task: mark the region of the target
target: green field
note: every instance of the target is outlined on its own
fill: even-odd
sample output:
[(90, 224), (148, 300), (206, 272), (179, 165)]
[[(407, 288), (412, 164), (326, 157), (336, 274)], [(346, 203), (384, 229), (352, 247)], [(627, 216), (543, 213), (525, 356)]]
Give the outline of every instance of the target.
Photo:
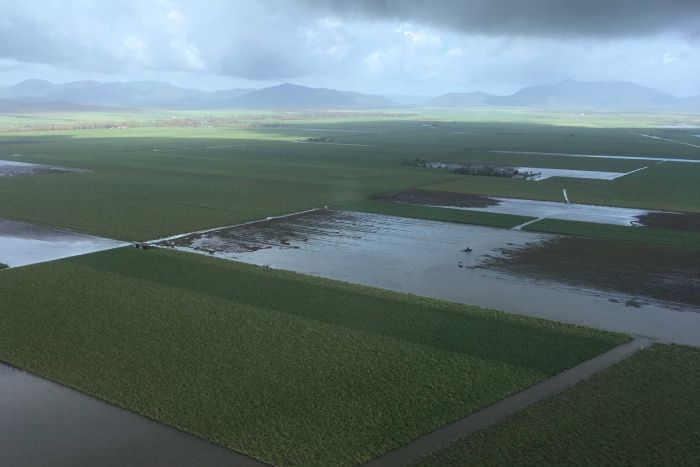
[(501, 423), (441, 449), (419, 464), (424, 466), (509, 465), (530, 466), (557, 465), (700, 465), (700, 427), (700, 401), (697, 396), (700, 379), (700, 350), (686, 347), (656, 345), (558, 395), (552, 397), (515, 415)]
[[(491, 150), (508, 150), (699, 158), (699, 150), (671, 142), (639, 137), (633, 127), (612, 127), (611, 116), (600, 116), (599, 127), (556, 125), (552, 115), (540, 119), (530, 114), (500, 114), (503, 121), (481, 122), (474, 119), (490, 115), (477, 112), (463, 115), (435, 112), (411, 114), (389, 113), (346, 115), (301, 116), (287, 120), (262, 113), (217, 112), (212, 115), (182, 112), (172, 115), (185, 126), (147, 126), (169, 120), (164, 113), (133, 116), (143, 126), (122, 130), (90, 129), (0, 132), (0, 159), (78, 167), (94, 171), (81, 174), (60, 174), (0, 178), (0, 215), (127, 240), (145, 240), (339, 203), (358, 201), (381, 192), (418, 187), (455, 192), (562, 201), (562, 188), (566, 188), (573, 202), (693, 212), (700, 212), (700, 164), (671, 163), (653, 164), (649, 168), (614, 181), (555, 178), (537, 182), (490, 177), (460, 176), (445, 171), (401, 166), (401, 160), (415, 158), (468, 163), (615, 171), (630, 171), (651, 163), (643, 161), (596, 159), (534, 155), (495, 154)], [(98, 126), (110, 120), (107, 114), (14, 116), (43, 126), (59, 120), (76, 125), (92, 117)], [(644, 131), (680, 140), (690, 138), (693, 130), (648, 129)], [(300, 144), (293, 141), (323, 136), (331, 138), (333, 144)], [(616, 123), (632, 124), (634, 115)], [(639, 116), (640, 128), (651, 123)]]
[(559, 234), (573, 235), (596, 238), (637, 242), (674, 246), (686, 248), (700, 248), (700, 234), (695, 232), (645, 227), (632, 227), (553, 219), (545, 219), (526, 226), (522, 230)]
[(167, 250), (120, 249), (1, 272), (0, 359), (260, 459), (280, 465), (345, 465), (361, 462), (399, 446), (412, 439), (628, 340), (625, 336), (352, 285)]
[(417, 171), (399, 166), (400, 156), (379, 156), (355, 147), (337, 147), (332, 151), (321, 145), (308, 145), (248, 139), (215, 139), (152, 137), (128, 138), (24, 136), (17, 138), (0, 138), (0, 158), (89, 169), (94, 172), (78, 174), (44, 174), (0, 179), (0, 216), (16, 218), (127, 240), (144, 240), (314, 208), (335, 202), (359, 198), (388, 189), (424, 184), (447, 178), (445, 173)]

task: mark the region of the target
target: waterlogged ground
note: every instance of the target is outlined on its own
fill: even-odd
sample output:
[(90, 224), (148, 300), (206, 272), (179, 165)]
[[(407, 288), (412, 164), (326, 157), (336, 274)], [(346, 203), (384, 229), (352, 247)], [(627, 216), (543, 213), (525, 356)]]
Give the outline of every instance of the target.
[(27, 163), (12, 161), (0, 160), (0, 177), (32, 175), (42, 173), (79, 173), (86, 172), (86, 170), (73, 168)]
[[(586, 257), (588, 250), (581, 245), (570, 245), (557, 236), (512, 230), (400, 218), (380, 215), (340, 211), (319, 210), (311, 212), (166, 240), (161, 245), (258, 265), (289, 270), (356, 283), (583, 325), (647, 336), (663, 341), (700, 345), (700, 310), (698, 282), (700, 259), (687, 255), (687, 260), (678, 260), (687, 252), (655, 247), (657, 253), (651, 256), (645, 246), (628, 245), (624, 253), (602, 262), (595, 261), (618, 248), (614, 242), (599, 241), (586, 247), (595, 249), (598, 256)], [(646, 270), (637, 266), (645, 261), (649, 264)], [(531, 266), (540, 262), (540, 270)]]
[(622, 177), (628, 173), (622, 172), (595, 171), (585, 170), (558, 169), (548, 168), (517, 167), (516, 170), (520, 173), (526, 173), (535, 174), (527, 178), (528, 180), (535, 181), (545, 180), (554, 177), (578, 178), (598, 180), (613, 180)]
[(0, 218), (0, 262), (12, 267), (21, 266), (115, 248), (126, 244), (123, 242), (41, 226), (28, 223)]
[[(634, 297), (644, 297), (670, 304), (677, 304), (680, 310), (690, 305), (700, 312), (700, 249), (690, 249), (587, 238), (562, 236), (549, 238), (545, 242), (528, 245), (524, 247), (510, 246), (502, 250), (500, 255), (486, 258), (479, 267), (501, 271), (505, 273), (565, 284), (570, 284), (615, 292), (622, 291)], [(641, 298), (627, 303), (632, 306), (643, 306), (645, 300)]]
[(636, 209), (591, 205), (559, 203), (558, 202), (502, 198), (493, 198), (498, 204), (486, 207), (468, 208), (470, 210), (482, 211), (496, 213), (575, 221), (591, 222), (615, 225), (631, 226), (638, 222), (638, 218), (648, 213), (648, 211)]
[(377, 198), (380, 200), (405, 203), (436, 207), (444, 207), (486, 212), (544, 218), (630, 226), (639, 223), (640, 217), (648, 215), (649, 211), (637, 209), (558, 202), (493, 197), (465, 194), (423, 190), (408, 190), (401, 192), (385, 194)]

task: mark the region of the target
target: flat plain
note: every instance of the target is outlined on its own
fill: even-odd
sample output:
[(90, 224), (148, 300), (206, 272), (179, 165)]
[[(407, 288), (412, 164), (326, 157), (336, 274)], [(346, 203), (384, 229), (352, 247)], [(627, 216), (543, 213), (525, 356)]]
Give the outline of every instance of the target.
[[(122, 249), (0, 271), (0, 360), (265, 461), (282, 465), (343, 465), (363, 462), (629, 340), (626, 336), (284, 272), (175, 251)], [(294, 115), (259, 112), (155, 112), (136, 115), (91, 113), (0, 116), (0, 159), (87, 170), (83, 172), (0, 177), (0, 217), (128, 241), (144, 241), (329, 206), (406, 217), (513, 228), (535, 218), (382, 202), (376, 197), (406, 189), (556, 201), (563, 201), (564, 188), (573, 202), (690, 213), (700, 213), (700, 163), (666, 162), (664, 158), (700, 160), (698, 149), (669, 141), (640, 137), (639, 130), (683, 142), (699, 130), (666, 125), (699, 124), (694, 116), (609, 115), (436, 110)], [(606, 407), (618, 405), (620, 393), (640, 396), (625, 412), (610, 411), (610, 418), (625, 419), (642, 405), (653, 413), (673, 408), (642, 393), (697, 359), (694, 353), (655, 346), (662, 363), (641, 362), (659, 373), (649, 381), (603, 377), (606, 387), (624, 388), (598, 400)], [(615, 180), (593, 180), (556, 177), (541, 181), (454, 174), (447, 170), (404, 166), (401, 161), (418, 159), (444, 162), (619, 172), (635, 172)], [(694, 248), (698, 232), (577, 223), (544, 219), (525, 228), (562, 234)], [(679, 444), (695, 433), (684, 423), (645, 427), (645, 436), (679, 433)], [(549, 415), (543, 410), (527, 421), (547, 435)], [(566, 426), (588, 423), (585, 413), (572, 412)], [(618, 461), (618, 450), (601, 450), (601, 462)], [(586, 155), (658, 158), (654, 160), (591, 158)], [(541, 458), (550, 459), (560, 447), (553, 444)], [(589, 400), (575, 392), (570, 396), (584, 407)], [(444, 460), (462, 461), (459, 447)], [(675, 396), (688, 396), (683, 382)], [(519, 442), (506, 426), (503, 436)]]
[(628, 340), (625, 336), (399, 294), (168, 250), (139, 251), (129, 248), (3, 271), (0, 341), (0, 357), (5, 361), (265, 461), (281, 465), (348, 465), (362, 462)]

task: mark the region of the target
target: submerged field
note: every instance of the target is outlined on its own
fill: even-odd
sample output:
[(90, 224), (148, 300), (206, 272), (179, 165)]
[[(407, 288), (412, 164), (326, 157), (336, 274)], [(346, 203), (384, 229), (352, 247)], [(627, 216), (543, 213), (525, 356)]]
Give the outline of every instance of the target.
[(172, 251), (121, 249), (2, 272), (0, 288), (4, 306), (0, 310), (0, 359), (274, 464), (332, 465), (359, 463), (589, 358), (627, 339), (617, 335), (355, 286)]
[(697, 465), (700, 461), (700, 433), (697, 422), (700, 417), (700, 402), (697, 397), (697, 389), (700, 382), (700, 350), (686, 347), (658, 345), (648, 349), (559, 395), (554, 396), (513, 416), (500, 424), (448, 445), (421, 462), (421, 466), (544, 465), (630, 465)]

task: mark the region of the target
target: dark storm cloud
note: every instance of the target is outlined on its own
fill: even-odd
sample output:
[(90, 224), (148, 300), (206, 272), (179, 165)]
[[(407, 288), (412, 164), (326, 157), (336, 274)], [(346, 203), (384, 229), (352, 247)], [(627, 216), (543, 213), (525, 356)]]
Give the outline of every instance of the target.
[(374, 0), (300, 0), (306, 7), (358, 18), (407, 21), (430, 24), (439, 27), (447, 27), (460, 32), (473, 34), (562, 38), (567, 37), (605, 38), (634, 37), (669, 32), (675, 32), (695, 36), (700, 35), (700, 0)]
[(450, 91), (481, 90), (506, 94), (523, 86), (572, 78), (582, 80), (629, 80), (687, 95), (700, 93), (700, 0), (250, 0), (0, 0), (0, 85), (38, 77), (55, 81), (81, 79), (112, 80), (155, 79), (174, 80), (186, 86), (256, 87), (288, 80), (312, 86), (335, 87), (369, 92), (433, 94)]

